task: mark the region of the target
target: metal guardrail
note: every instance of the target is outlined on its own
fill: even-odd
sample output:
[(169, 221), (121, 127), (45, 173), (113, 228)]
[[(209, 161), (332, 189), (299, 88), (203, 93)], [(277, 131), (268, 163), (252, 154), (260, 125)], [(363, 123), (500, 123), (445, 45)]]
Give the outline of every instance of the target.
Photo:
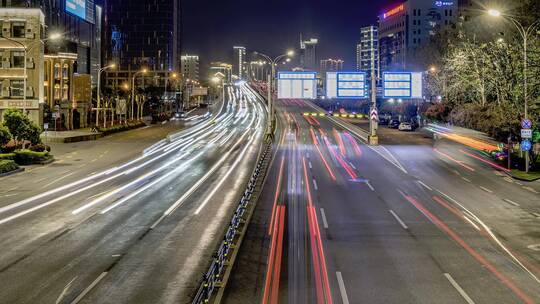
[(256, 166), (235, 212), (226, 230), (225, 235), (215, 254), (212, 262), (208, 270), (203, 277), (203, 281), (196, 294), (192, 303), (195, 304), (209, 303), (210, 300), (215, 294), (216, 289), (222, 286), (224, 272), (226, 267), (229, 266), (230, 258), (233, 252), (237, 247), (237, 242), (240, 231), (240, 226), (246, 222), (247, 211), (250, 204), (253, 203), (252, 196), (257, 186), (258, 182), (263, 180), (267, 172), (272, 145), (270, 141), (266, 146), (260, 155)]

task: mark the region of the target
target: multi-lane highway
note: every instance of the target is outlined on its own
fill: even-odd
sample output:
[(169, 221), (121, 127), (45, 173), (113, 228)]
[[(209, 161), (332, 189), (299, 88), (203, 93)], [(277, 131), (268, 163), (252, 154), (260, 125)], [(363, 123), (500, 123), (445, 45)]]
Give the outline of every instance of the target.
[(278, 107), (281, 124), (281, 134), (273, 164), (252, 225), (247, 235), (227, 291), (226, 303), (400, 303), (540, 303), (540, 257), (538, 235), (540, 228), (540, 202), (537, 192), (505, 176), (504, 169), (491, 162), (474, 148), (481, 143), (457, 138), (449, 130), (432, 129), (442, 140), (421, 139), (415, 142), (395, 140), (394, 144), (371, 147), (363, 144), (364, 131), (335, 118), (302, 115), (306, 112), (322, 112), (308, 102), (299, 100), (283, 100)]
[(260, 149), (266, 122), (264, 105), (248, 86), (226, 88), (228, 97), (215, 113), (187, 118), (197, 124), (150, 147), (139, 157), (78, 179), (65, 179), (50, 190), (36, 189), (25, 197), (3, 198), (0, 205), (0, 303), (169, 303), (188, 302), (197, 286), (223, 233), (223, 227), (230, 217), (239, 196), (244, 189)]

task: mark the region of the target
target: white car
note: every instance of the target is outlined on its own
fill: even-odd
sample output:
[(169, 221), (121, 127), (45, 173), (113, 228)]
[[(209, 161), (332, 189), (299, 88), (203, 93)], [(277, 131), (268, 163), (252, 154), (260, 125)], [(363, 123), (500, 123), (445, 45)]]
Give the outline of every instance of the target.
[(413, 131), (413, 127), (411, 123), (406, 122), (402, 122), (399, 126), (399, 128), (398, 126), (399, 131)]

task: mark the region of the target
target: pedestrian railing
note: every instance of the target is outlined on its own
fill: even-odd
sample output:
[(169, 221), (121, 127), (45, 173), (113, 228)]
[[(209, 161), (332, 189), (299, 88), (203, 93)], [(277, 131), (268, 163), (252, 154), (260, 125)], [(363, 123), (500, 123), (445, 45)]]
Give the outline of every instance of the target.
[(197, 291), (192, 304), (209, 303), (212, 298), (216, 295), (217, 288), (223, 287), (223, 283), (227, 278), (224, 277), (225, 271), (227, 267), (232, 267), (232, 263), (231, 259), (235, 250), (238, 250), (239, 240), (239, 236), (242, 232), (242, 230), (248, 223), (248, 210), (257, 198), (252, 195), (257, 191), (260, 191), (267, 172), (271, 156), (272, 142), (265, 144), (264, 150), (260, 153), (257, 164), (228, 226), (223, 239), (214, 255), (213, 260), (207, 272), (204, 274), (202, 283)]

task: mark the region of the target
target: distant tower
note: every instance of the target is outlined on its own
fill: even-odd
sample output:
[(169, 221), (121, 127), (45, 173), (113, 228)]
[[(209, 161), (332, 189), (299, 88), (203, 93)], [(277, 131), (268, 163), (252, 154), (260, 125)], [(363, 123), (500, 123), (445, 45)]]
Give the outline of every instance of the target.
[(318, 39), (312, 38), (308, 40), (303, 40), (300, 34), (300, 66), (305, 70), (315, 71), (317, 68), (319, 63), (317, 55), (317, 49)]
[(233, 69), (233, 74), (236, 74), (239, 78), (240, 79), (245, 79), (246, 77), (246, 68), (245, 64), (246, 60), (246, 48), (242, 46), (234, 46), (233, 48), (234, 52)]

